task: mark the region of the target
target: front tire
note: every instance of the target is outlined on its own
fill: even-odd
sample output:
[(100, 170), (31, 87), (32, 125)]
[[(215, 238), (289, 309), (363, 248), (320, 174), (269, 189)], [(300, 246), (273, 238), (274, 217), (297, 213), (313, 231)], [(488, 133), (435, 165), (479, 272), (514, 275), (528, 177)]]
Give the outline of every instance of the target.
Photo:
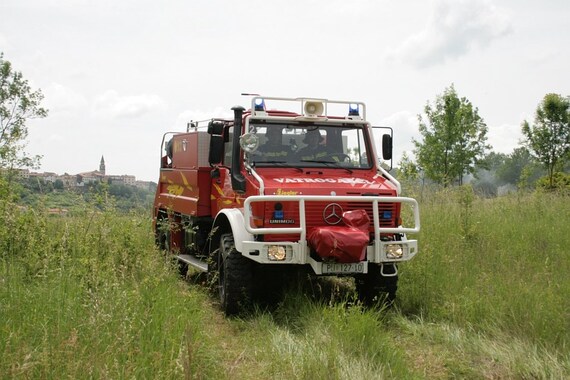
[(253, 263), (248, 259), (244, 257), (235, 248), (234, 240), (232, 234), (221, 234), (217, 258), (219, 298), (222, 310), (228, 315), (235, 315), (249, 309), (252, 303), (253, 276), (252, 275)]
[(397, 275), (387, 276), (382, 275), (382, 269), (380, 265), (369, 265), (368, 272), (355, 278), (355, 284), (359, 299), (365, 306), (372, 306), (378, 304), (392, 305), (396, 297), (398, 277), (396, 270), (395, 263), (391, 267), (387, 265), (384, 269), (385, 274), (395, 274)]

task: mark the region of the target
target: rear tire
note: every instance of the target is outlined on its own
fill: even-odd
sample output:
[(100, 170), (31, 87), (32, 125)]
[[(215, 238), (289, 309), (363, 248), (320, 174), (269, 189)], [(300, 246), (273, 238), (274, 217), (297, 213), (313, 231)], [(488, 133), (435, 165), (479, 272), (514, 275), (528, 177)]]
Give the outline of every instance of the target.
[(170, 225), (167, 215), (166, 217), (163, 213), (160, 213), (157, 219), (155, 227), (155, 235), (156, 245), (162, 250), (170, 253), (171, 242)]
[(235, 248), (234, 240), (232, 234), (221, 234), (217, 258), (218, 278), (218, 288), (221, 307), (226, 315), (235, 315), (250, 309), (252, 302), (252, 298), (253, 280), (252, 275), (253, 263), (248, 259), (244, 257)]
[[(373, 306), (379, 304), (392, 305), (396, 297), (398, 277), (398, 275), (392, 276), (383, 276), (381, 272), (381, 265), (369, 265), (367, 274), (360, 275), (355, 278), (355, 284), (359, 299), (365, 306)], [(387, 274), (395, 273), (395, 264), (391, 269), (388, 265), (384, 269), (384, 273)]]
[[(172, 255), (171, 244), (171, 224), (169, 221), (168, 216), (161, 212), (158, 217), (155, 228), (155, 238), (156, 244), (164, 253), (166, 258), (175, 257)], [(186, 277), (188, 272), (188, 266), (185, 262), (179, 261), (176, 258), (176, 263), (179, 273), (182, 277)]]

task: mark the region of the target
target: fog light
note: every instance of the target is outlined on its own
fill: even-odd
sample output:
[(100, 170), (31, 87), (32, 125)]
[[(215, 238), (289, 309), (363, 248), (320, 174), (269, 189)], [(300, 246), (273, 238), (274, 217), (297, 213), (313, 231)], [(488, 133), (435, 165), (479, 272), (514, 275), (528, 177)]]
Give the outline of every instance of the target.
[(285, 260), (286, 256), (286, 248), (283, 246), (273, 245), (268, 247), (268, 253), (267, 253), (269, 261), (281, 261)]
[(386, 257), (389, 259), (398, 259), (402, 258), (403, 254), (403, 249), (402, 245), (396, 244), (389, 244), (388, 246), (387, 244), (385, 248), (386, 252)]

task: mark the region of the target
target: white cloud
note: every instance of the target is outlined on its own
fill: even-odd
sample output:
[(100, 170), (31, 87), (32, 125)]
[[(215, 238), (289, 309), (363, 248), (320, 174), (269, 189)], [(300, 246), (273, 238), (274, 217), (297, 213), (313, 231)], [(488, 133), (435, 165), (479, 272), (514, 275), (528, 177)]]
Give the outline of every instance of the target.
[(1, 32), (0, 35), (0, 51), (4, 51), (9, 49), (7, 48), (10, 48), (10, 45), (7, 38)]
[(488, 134), (488, 142), (492, 147), (492, 151), (499, 153), (509, 154), (513, 152), (515, 148), (519, 147), (520, 143), (523, 138), (520, 125), (505, 124), (495, 127), (489, 127)]
[(120, 96), (115, 90), (110, 90), (95, 98), (94, 107), (96, 113), (108, 118), (136, 118), (155, 110), (159, 110), (165, 108), (165, 101), (158, 96), (153, 94), (146, 94), (127, 96)]
[(493, 40), (509, 34), (512, 30), (510, 19), (503, 11), (494, 6), (490, 0), (436, 0), (433, 4), (433, 9), (426, 26), (423, 30), (407, 39), (397, 48), (388, 51), (388, 57), (400, 61), (409, 63), (417, 67), (427, 67), (443, 63), (449, 59), (457, 58), (467, 53), (475, 46), (487, 47)]
[(66, 111), (86, 106), (87, 105), (87, 101), (83, 95), (59, 83), (52, 83), (43, 92), (45, 96), (45, 102), (46, 108), (50, 110), (50, 114), (56, 113), (62, 111)]

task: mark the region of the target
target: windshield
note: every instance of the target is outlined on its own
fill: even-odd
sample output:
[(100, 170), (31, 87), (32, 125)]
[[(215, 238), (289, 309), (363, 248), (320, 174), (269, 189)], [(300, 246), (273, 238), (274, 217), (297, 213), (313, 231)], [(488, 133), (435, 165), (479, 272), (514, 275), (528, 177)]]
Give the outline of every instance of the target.
[(343, 126), (331, 126), (283, 124), (250, 125), (250, 133), (255, 134), (259, 140), (258, 148), (246, 156), (250, 165), (262, 167), (273, 166), (318, 167), (370, 168), (372, 164), (368, 158), (372, 156), (367, 150), (366, 138), (362, 126), (355, 125)]

